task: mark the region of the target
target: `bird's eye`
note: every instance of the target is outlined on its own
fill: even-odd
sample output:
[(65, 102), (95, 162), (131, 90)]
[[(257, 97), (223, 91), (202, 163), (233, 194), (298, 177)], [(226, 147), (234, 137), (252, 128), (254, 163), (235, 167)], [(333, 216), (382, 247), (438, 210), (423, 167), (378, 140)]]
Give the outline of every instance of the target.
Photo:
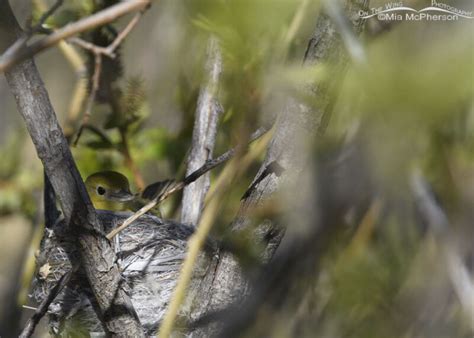
[(104, 195), (106, 192), (105, 188), (101, 187), (103, 186), (98, 186), (97, 189), (97, 193), (100, 195)]

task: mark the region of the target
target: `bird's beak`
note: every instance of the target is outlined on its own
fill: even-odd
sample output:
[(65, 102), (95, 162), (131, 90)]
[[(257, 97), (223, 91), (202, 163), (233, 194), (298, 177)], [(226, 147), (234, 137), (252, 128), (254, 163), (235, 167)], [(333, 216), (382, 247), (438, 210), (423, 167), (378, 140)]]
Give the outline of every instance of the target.
[(109, 192), (109, 193), (108, 197), (113, 200), (120, 202), (127, 202), (132, 200), (135, 199), (135, 195), (134, 195), (130, 192), (126, 190), (119, 190), (121, 191)]

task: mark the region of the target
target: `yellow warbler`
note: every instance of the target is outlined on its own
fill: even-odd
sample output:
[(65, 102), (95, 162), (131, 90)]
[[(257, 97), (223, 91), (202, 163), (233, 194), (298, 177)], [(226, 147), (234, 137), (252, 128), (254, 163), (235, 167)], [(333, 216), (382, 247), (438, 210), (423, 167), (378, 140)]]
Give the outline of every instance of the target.
[(116, 211), (132, 210), (131, 203), (137, 197), (130, 192), (130, 186), (127, 178), (123, 175), (114, 171), (101, 171), (103, 172), (98, 172), (91, 175), (86, 179), (85, 183), (88, 193), (95, 208), (100, 209)]
[[(136, 194), (132, 194), (130, 190), (130, 185), (128, 179), (120, 173), (113, 171), (101, 171), (91, 175), (86, 179), (85, 183), (88, 193), (95, 208), (100, 209), (114, 211), (136, 211), (146, 204), (146, 200), (150, 200), (167, 188), (172, 181), (168, 180), (152, 184), (145, 188), (143, 195)], [(155, 207), (152, 213), (159, 215), (159, 210)]]

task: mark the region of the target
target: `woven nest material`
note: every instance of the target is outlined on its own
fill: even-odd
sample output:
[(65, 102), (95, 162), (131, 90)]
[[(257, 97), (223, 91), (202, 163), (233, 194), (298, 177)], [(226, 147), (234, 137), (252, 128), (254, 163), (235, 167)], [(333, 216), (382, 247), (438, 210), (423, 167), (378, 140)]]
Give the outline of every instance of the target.
[[(127, 290), (142, 325), (150, 335), (155, 333), (163, 316), (175, 286), (182, 262), (185, 256), (187, 240), (193, 232), (193, 227), (167, 220), (163, 220), (151, 215), (144, 215), (114, 238), (112, 242)], [(69, 334), (78, 330), (84, 333), (104, 332), (93, 310), (94, 301), (83, 270), (79, 269), (48, 309), (50, 330), (54, 334)], [(39, 302), (45, 298), (63, 274), (71, 269), (71, 261), (78, 261), (79, 257), (75, 243), (64, 233), (66, 228), (63, 222), (59, 222), (51, 229), (46, 229), (37, 261), (38, 271), (32, 291), (32, 297)], [(125, 220), (132, 213), (126, 212), (97, 211), (107, 233)]]

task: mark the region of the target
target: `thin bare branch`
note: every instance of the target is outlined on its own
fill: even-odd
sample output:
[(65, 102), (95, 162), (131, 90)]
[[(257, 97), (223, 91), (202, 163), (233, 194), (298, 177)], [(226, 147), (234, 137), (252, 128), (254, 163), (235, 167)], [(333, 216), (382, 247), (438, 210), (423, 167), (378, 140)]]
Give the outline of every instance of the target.
[(66, 40), (69, 42), (75, 44), (80, 47), (90, 51), (96, 55), (98, 54), (107, 56), (113, 59), (116, 57), (115, 51), (126, 37), (138, 23), (144, 12), (140, 11), (132, 18), (125, 28), (121, 31), (110, 45), (106, 47), (98, 46), (85, 40), (78, 37), (73, 37)]
[(146, 213), (167, 198), (172, 194), (178, 191), (183, 189), (185, 185), (183, 181), (178, 183), (175, 183), (170, 185), (167, 189), (165, 189), (163, 193), (159, 195), (124, 221), (122, 224), (107, 234), (106, 238), (110, 240), (119, 233), (125, 229), (129, 226), (140, 217)]
[(137, 13), (127, 25), (117, 36), (114, 40), (109, 46), (105, 47), (99, 46), (78, 37), (73, 37), (66, 40), (78, 46), (91, 52), (96, 55), (104, 55), (109, 57), (113, 59), (116, 57), (115, 51), (121, 43), (137, 24), (142, 16), (144, 12), (142, 11)]
[(117, 36), (114, 40), (106, 49), (108, 53), (109, 54), (110, 54), (112, 58), (116, 56), (115, 55), (114, 53), (117, 48), (122, 42), (126, 37), (133, 29), (139, 21), (142, 16), (144, 12), (142, 11), (141, 11), (135, 14), (135, 15), (130, 21), (127, 25)]
[(35, 311), (39, 308), (35, 307), (34, 307), (26, 305), (22, 305), (22, 308), (29, 310), (31, 310)]
[(49, 17), (54, 14), (59, 7), (63, 4), (64, 0), (56, 0), (56, 2), (44, 13), (43, 13), (38, 22), (36, 26), (32, 28), (32, 32), (30, 33), (34, 33), (38, 31), (39, 31)]
[(82, 71), (77, 71), (77, 78), (73, 93), (69, 105), (68, 110), (64, 124), (64, 133), (69, 142), (76, 132), (75, 127), (77, 124), (83, 104), (86, 100), (88, 95), (87, 94), (88, 81), (86, 77), (82, 75)]
[(106, 52), (106, 48), (104, 47), (98, 46), (81, 38), (77, 37), (73, 37), (68, 39), (67, 38), (67, 42), (71, 43), (86, 50), (87, 50), (96, 55), (106, 55), (110, 57), (112, 57), (111, 55)]
[[(227, 161), (233, 157), (239, 148), (240, 147), (236, 147), (229, 150), (218, 157), (214, 159), (206, 161), (206, 162), (203, 166), (192, 173), (186, 177), (183, 181), (186, 184), (193, 182), (199, 177), (208, 171)], [(265, 127), (261, 127), (252, 134), (249, 139), (250, 143), (256, 140), (262, 136), (270, 130)]]
[(92, 79), (92, 86), (85, 112), (84, 113), (82, 122), (75, 140), (73, 145), (76, 146), (82, 134), (84, 127), (88, 122), (90, 118), (91, 114), (92, 107), (99, 87), (100, 76), (102, 68), (102, 58), (101, 54), (95, 54), (95, 62), (94, 73)]

